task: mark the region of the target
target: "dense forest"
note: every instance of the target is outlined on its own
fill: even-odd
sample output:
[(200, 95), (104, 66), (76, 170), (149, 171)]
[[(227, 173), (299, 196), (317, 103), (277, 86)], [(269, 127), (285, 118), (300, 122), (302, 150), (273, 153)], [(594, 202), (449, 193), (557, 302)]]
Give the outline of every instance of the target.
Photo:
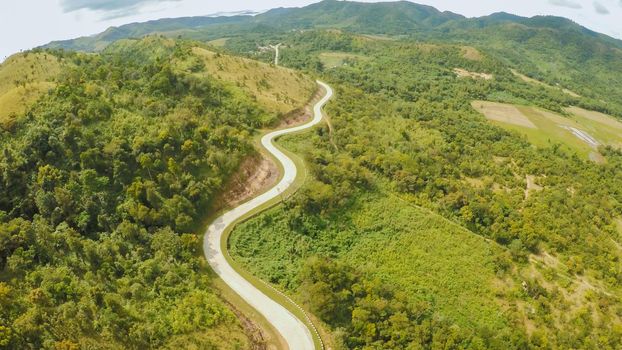
[(3, 130), (0, 140), (0, 304), (0, 347), (25, 349), (132, 348), (138, 349), (167, 347), (232, 348), (248, 347), (248, 341), (237, 319), (215, 294), (200, 254), (197, 222), (209, 214), (206, 210), (220, 188), (244, 157), (254, 152), (250, 138), (253, 130), (273, 118), (246, 95), (209, 76), (195, 76), (203, 70), (203, 62), (192, 54), (189, 45), (151, 38), (135, 42), (121, 42), (96, 55), (56, 51), (45, 53), (65, 63), (54, 89), (44, 96), (7, 130)]

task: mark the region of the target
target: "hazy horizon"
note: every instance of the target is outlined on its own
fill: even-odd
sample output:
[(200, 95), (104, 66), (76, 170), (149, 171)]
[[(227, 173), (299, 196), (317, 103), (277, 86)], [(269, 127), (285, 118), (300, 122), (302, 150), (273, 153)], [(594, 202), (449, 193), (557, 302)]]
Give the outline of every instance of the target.
[[(226, 3), (209, 3), (199, 0), (97, 0), (93, 1), (81, 0), (65, 0), (49, 1), (24, 0), (19, 2), (1, 2), (0, 7), (0, 31), (14, 34), (3, 38), (0, 50), (0, 62), (12, 54), (46, 44), (50, 41), (72, 39), (77, 37), (94, 35), (103, 31), (110, 27), (136, 22), (141, 22), (158, 19), (191, 16), (203, 16), (217, 13), (242, 11), (247, 10), (260, 12), (279, 7), (299, 7), (318, 2), (311, 0), (258, 0), (250, 4), (246, 1), (232, 0)], [(622, 18), (622, 1), (612, 0), (589, 1), (583, 0), (526, 0), (520, 3), (507, 1), (482, 0), (474, 2), (457, 2), (450, 0), (422, 0), (413, 2), (433, 6), (442, 11), (451, 11), (469, 17), (479, 17), (502, 11), (522, 16), (530, 17), (536, 15), (554, 15), (568, 18), (592, 30), (617, 38), (622, 40), (622, 23), (616, 19)], [(362, 0), (362, 2), (380, 2), (378, 1)]]

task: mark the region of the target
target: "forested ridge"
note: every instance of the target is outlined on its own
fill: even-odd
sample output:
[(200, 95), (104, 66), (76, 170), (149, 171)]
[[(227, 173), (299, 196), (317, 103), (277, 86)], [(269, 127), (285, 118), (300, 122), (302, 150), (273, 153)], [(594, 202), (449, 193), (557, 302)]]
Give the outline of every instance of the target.
[(0, 164), (0, 270), (0, 347), (37, 349), (198, 347), (203, 348), (245, 348), (249, 343), (237, 319), (215, 294), (198, 250), (197, 223), (208, 215), (208, 205), (244, 157), (254, 153), (250, 138), (254, 129), (273, 119), (273, 115), (262, 109), (246, 95), (211, 77), (194, 75), (203, 70), (203, 61), (193, 55), (189, 44), (153, 38), (140, 41), (120, 42), (97, 55), (56, 51), (45, 53), (67, 62), (54, 89), (43, 97), (9, 130), (2, 130)]

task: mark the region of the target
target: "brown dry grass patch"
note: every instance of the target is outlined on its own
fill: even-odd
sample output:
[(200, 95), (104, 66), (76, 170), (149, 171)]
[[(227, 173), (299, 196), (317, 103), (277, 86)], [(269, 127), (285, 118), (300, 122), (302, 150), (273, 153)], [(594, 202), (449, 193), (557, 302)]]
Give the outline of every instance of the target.
[(17, 118), (24, 114), (30, 106), (56, 85), (53, 82), (61, 70), (61, 64), (55, 56), (45, 53), (24, 53), (11, 56), (4, 63), (0, 65), (0, 127), (10, 129)]

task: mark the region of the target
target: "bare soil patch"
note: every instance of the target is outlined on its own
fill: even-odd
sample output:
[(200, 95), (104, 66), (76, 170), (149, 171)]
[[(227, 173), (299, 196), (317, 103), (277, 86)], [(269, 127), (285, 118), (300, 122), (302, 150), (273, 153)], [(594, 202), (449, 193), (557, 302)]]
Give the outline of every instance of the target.
[(243, 328), (245, 333), (250, 341), (251, 350), (265, 350), (267, 349), (265, 337), (264, 333), (260, 327), (251, 319), (239, 310), (237, 309), (235, 305), (226, 300), (223, 299), (229, 308), (235, 315), (238, 319)]
[(464, 69), (458, 68), (454, 68), (454, 73), (460, 78), (467, 78), (480, 79), (489, 80), (493, 79), (493, 75), (492, 74), (476, 72), (471, 72)]
[(217, 202), (220, 209), (229, 207), (233, 207), (272, 187), (278, 181), (278, 169), (276, 165), (273, 161), (261, 155), (248, 158), (244, 160), (238, 171), (229, 181), (225, 187), (225, 189)]
[(536, 183), (536, 176), (532, 175), (526, 175), (526, 181), (525, 198), (528, 198), (531, 191), (540, 191), (544, 188)]

